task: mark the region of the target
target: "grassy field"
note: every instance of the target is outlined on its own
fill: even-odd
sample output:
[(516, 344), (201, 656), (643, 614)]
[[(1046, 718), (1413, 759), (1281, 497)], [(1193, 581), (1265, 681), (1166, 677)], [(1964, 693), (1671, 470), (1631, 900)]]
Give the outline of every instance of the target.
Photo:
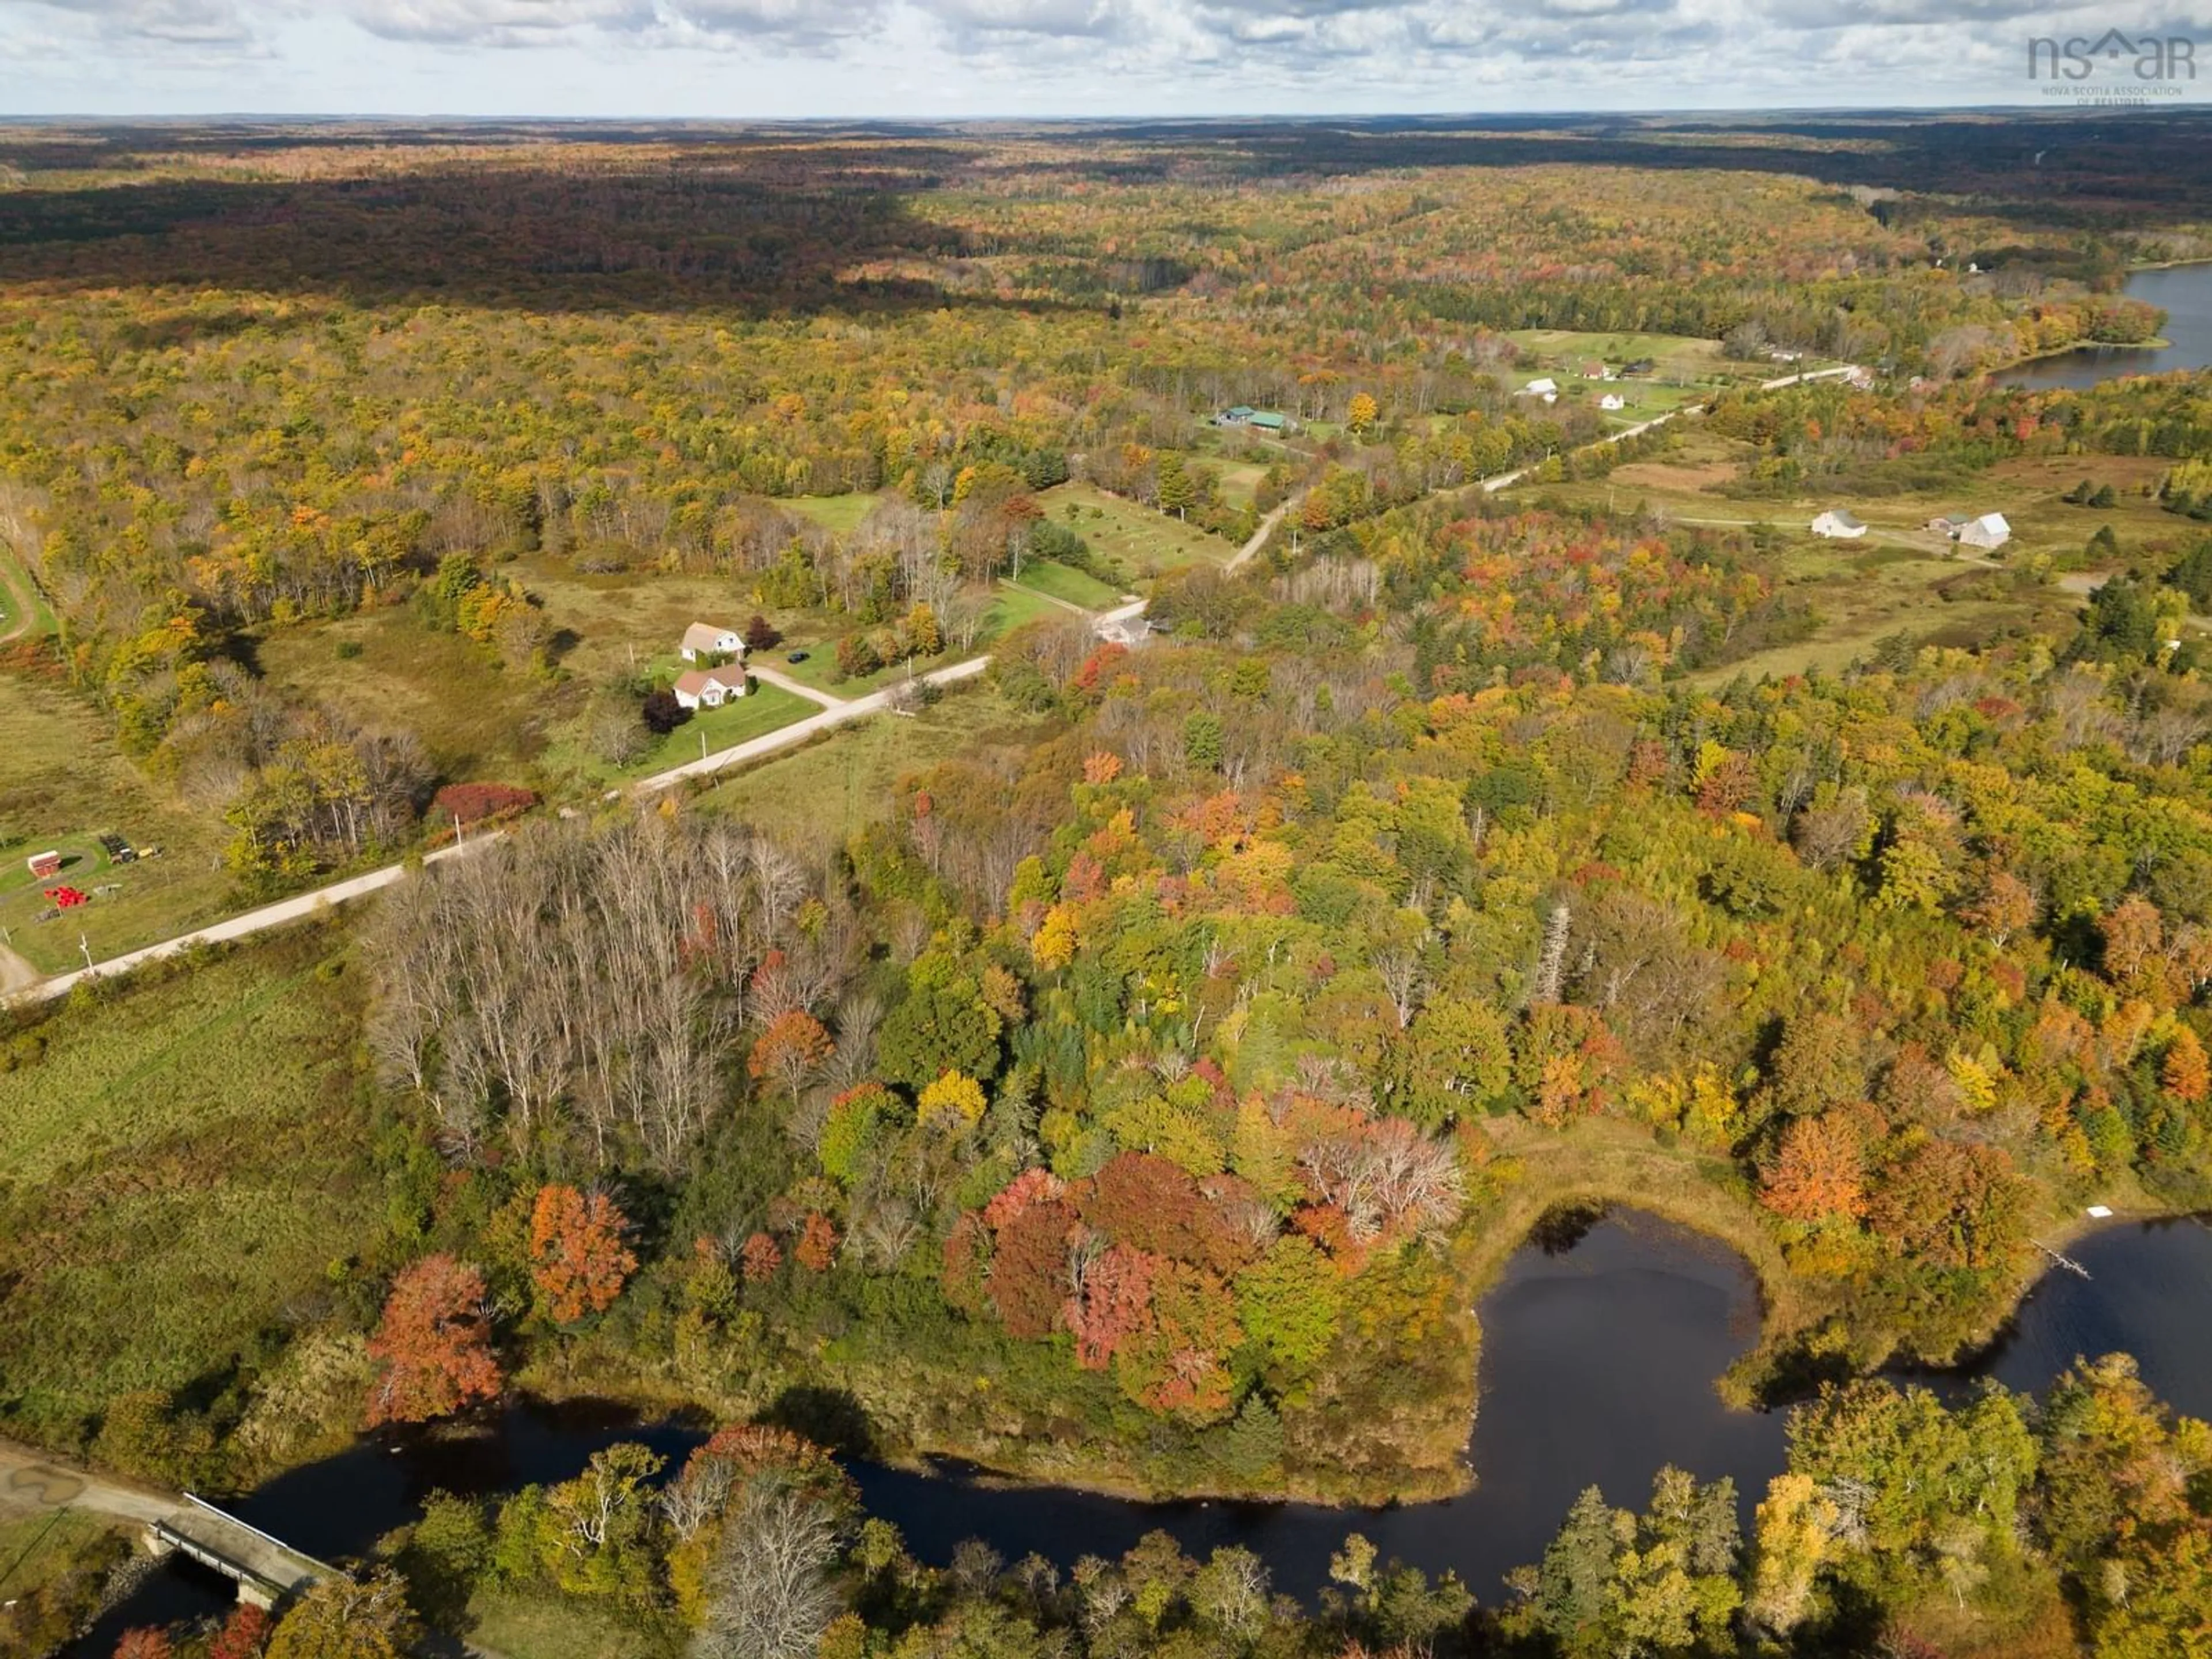
[(1579, 378), (1587, 364), (1597, 360), (1617, 370), (1629, 362), (1649, 358), (1656, 364), (1650, 380), (1709, 384), (1741, 380), (1762, 380), (1823, 365), (1811, 359), (1797, 364), (1735, 362), (1723, 357), (1717, 340), (1648, 333), (1601, 333), (1560, 330), (1528, 329), (1508, 331), (1507, 337), (1537, 358), (1540, 371)]
[(1121, 591), (1083, 572), (1046, 560), (1028, 560), (1023, 563), (1018, 584), (1091, 611), (1110, 609), (1121, 600)]
[[(381, 721), (416, 732), (440, 772), (451, 779), (507, 781), (520, 776), (544, 750), (552, 686), (532, 674), (502, 670), (489, 651), (455, 635), (432, 632), (409, 609), (398, 607), (331, 622), (266, 629), (258, 643), (258, 660), (264, 675), (292, 702), (341, 708), (369, 722)], [(340, 657), (336, 648), (342, 641), (359, 647), (358, 655)]]
[(1249, 507), (1254, 505), (1257, 487), (1267, 471), (1264, 465), (1251, 461), (1226, 460), (1219, 463), (1221, 497), (1235, 507)]
[(658, 1659), (676, 1650), (673, 1643), (653, 1627), (653, 1621), (595, 1607), (574, 1597), (485, 1591), (470, 1602), (470, 1641), (478, 1648), (514, 1659)]
[(36, 636), (53, 633), (56, 626), (54, 616), (33, 582), (8, 551), (0, 547), (0, 641), (24, 635)]
[(884, 716), (869, 719), (787, 755), (761, 763), (700, 794), (697, 805), (744, 819), (796, 847), (830, 847), (887, 814), (898, 779), (949, 757), (972, 744), (1012, 743), (1036, 722), (1014, 709), (988, 686), (970, 682), (909, 718)]
[(803, 496), (788, 499), (781, 504), (836, 534), (844, 535), (854, 531), (882, 497), (876, 493), (850, 493), (830, 496)]
[[(1110, 495), (1087, 483), (1072, 483), (1045, 490), (1037, 498), (1050, 518), (1075, 530), (1127, 580), (1141, 580), (1167, 570), (1198, 563), (1224, 563), (1236, 553), (1235, 545), (1160, 513)], [(1074, 518), (1068, 515), (1071, 505), (1080, 509)]]
[(0, 1432), (67, 1444), (110, 1397), (132, 1389), (210, 1389), (287, 1315), (326, 1292), (333, 1270), (374, 1237), (384, 1217), (382, 1186), (368, 1166), (366, 1113), (356, 1067), (360, 990), (339, 934), (312, 924), (217, 958), (184, 962), (154, 981), (62, 1007), (15, 1042), (0, 1086), (0, 1281), (9, 1285), (8, 1317), (0, 1323)]
[[(231, 879), (220, 866), (222, 828), (182, 810), (143, 777), (112, 740), (105, 720), (56, 678), (21, 670), (0, 673), (0, 923), (9, 951), (46, 973), (82, 964), (81, 935), (97, 959), (186, 930), (233, 908)], [(93, 902), (42, 923), (37, 918), (51, 907), (27, 872), (27, 856), (47, 849), (61, 850), (69, 860), (59, 880), (94, 896)], [(103, 830), (118, 835), (142, 852), (161, 847), (161, 855), (114, 867), (93, 837)]]

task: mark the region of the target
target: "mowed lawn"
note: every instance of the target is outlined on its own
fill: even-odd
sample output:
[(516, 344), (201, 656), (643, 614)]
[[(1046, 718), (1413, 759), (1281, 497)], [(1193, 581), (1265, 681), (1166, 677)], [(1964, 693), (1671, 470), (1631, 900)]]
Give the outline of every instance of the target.
[(831, 847), (889, 813), (898, 780), (974, 746), (1016, 743), (1039, 722), (1013, 708), (988, 685), (968, 682), (910, 717), (884, 714), (842, 727), (800, 749), (752, 766), (695, 798), (697, 805), (743, 819), (794, 847)]
[(834, 697), (850, 701), (908, 677), (909, 672), (917, 678), (988, 652), (995, 641), (1014, 629), (1037, 619), (1079, 621), (1042, 593), (1001, 585), (994, 592), (973, 647), (967, 650), (948, 650), (936, 656), (890, 663), (866, 675), (840, 678), (835, 636), (805, 643), (808, 659), (796, 665), (787, 660), (796, 640), (787, 640), (761, 659), (781, 673)]
[(1130, 582), (1194, 563), (1224, 563), (1237, 552), (1237, 545), (1165, 514), (1108, 494), (1088, 483), (1071, 483), (1042, 492), (1036, 498), (1052, 520), (1075, 531)]
[(1617, 371), (1629, 362), (1649, 358), (1655, 364), (1651, 380), (1701, 382), (1764, 380), (1823, 366), (1826, 361), (1808, 358), (1800, 363), (1783, 364), (1766, 360), (1740, 362), (1723, 357), (1718, 340), (1641, 332), (1602, 332), (1541, 329), (1507, 331), (1507, 337), (1538, 357), (1540, 373), (1580, 376), (1588, 362), (1602, 362)]
[[(38, 969), (49, 973), (82, 965), (81, 939), (97, 959), (170, 936), (217, 918), (234, 907), (233, 884), (220, 860), (227, 834), (219, 823), (184, 809), (123, 755), (103, 717), (58, 678), (42, 669), (0, 672), (0, 923), (8, 949)], [(46, 890), (64, 883), (94, 896), (91, 902), (42, 922)], [(160, 847), (162, 855), (113, 866), (94, 837), (102, 832), (116, 834), (142, 853)], [(57, 881), (34, 882), (25, 863), (30, 854), (61, 851), (65, 866)]]
[(1112, 608), (1121, 601), (1121, 591), (1085, 573), (1047, 560), (1024, 560), (1016, 583), (1092, 611)]
[(780, 504), (838, 535), (847, 535), (856, 530), (882, 498), (878, 493), (858, 492), (829, 496), (801, 496), (782, 500)]
[(374, 1237), (384, 1217), (384, 1191), (368, 1164), (369, 1115), (357, 1058), (362, 988), (331, 926), (313, 923), (222, 957), (180, 963), (156, 981), (60, 1008), (15, 1041), (0, 1088), (0, 1279), (8, 1285), (7, 1317), (0, 1322), (0, 1425), (31, 1438), (66, 1442), (116, 1394), (143, 1388), (179, 1389), (219, 1375), (297, 1308), (328, 1294), (332, 1274)]

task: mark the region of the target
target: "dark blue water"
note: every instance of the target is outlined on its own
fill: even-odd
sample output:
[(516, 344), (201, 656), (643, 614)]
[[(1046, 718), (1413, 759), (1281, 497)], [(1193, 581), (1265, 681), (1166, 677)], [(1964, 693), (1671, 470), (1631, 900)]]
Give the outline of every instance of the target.
[[(1755, 1342), (1759, 1318), (1754, 1284), (1740, 1258), (1705, 1238), (1635, 1212), (1615, 1212), (1586, 1230), (1523, 1248), (1483, 1301), (1480, 1389), (1471, 1449), (1478, 1486), (1459, 1499), (1360, 1512), (1298, 1504), (1144, 1504), (1053, 1487), (997, 1485), (951, 1471), (931, 1476), (865, 1463), (853, 1465), (868, 1512), (896, 1523), (918, 1556), (943, 1563), (961, 1540), (979, 1537), (1012, 1562), (1035, 1551), (1066, 1567), (1084, 1554), (1117, 1556), (1152, 1529), (1168, 1530), (1190, 1554), (1242, 1543), (1267, 1559), (1279, 1589), (1308, 1597), (1325, 1581), (1328, 1556), (1356, 1529), (1391, 1556), (1436, 1572), (1455, 1571), (1482, 1601), (1498, 1601), (1504, 1572), (1538, 1558), (1578, 1492), (1595, 1483), (1615, 1502), (1642, 1504), (1656, 1469), (1671, 1462), (1705, 1480), (1732, 1476), (1746, 1511), (1784, 1462), (1782, 1416), (1727, 1411), (1713, 1382)], [(617, 1407), (519, 1403), (483, 1426), (387, 1443), (372, 1441), (274, 1480), (234, 1506), (246, 1519), (316, 1555), (353, 1556), (413, 1517), (431, 1490), (492, 1494), (574, 1476), (594, 1452), (623, 1439), (645, 1442), (676, 1464), (704, 1437), (705, 1425), (640, 1425)], [(2039, 1390), (2078, 1356), (2129, 1351), (2160, 1396), (2194, 1416), (2212, 1414), (2212, 1226), (2188, 1220), (2109, 1228), (2071, 1249), (2092, 1278), (2054, 1271), (2029, 1294), (2008, 1332), (1953, 1382), (1989, 1376), (2016, 1389)], [(79, 1650), (103, 1659), (124, 1626), (177, 1617), (178, 1584), (162, 1579), (163, 1609), (132, 1601)]]
[(2123, 293), (2166, 310), (2167, 320), (2160, 333), (2169, 344), (2161, 348), (2090, 346), (2017, 366), (1996, 375), (1997, 383), (2039, 389), (2088, 387), (2113, 378), (2212, 367), (2212, 264), (2197, 264), (2136, 272), (2127, 280)]

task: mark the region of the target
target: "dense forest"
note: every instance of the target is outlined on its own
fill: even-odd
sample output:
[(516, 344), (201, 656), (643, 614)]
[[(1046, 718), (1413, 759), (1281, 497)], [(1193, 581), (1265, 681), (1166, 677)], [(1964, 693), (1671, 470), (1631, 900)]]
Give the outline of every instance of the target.
[[(0, 592), (18, 570), (53, 627), (11, 646), (0, 691), (81, 699), (147, 779), (215, 823), (240, 894), (410, 854), (407, 873), (352, 918), (6, 1017), (0, 1089), (22, 1127), (0, 1182), (0, 1301), (52, 1350), (0, 1335), (0, 1431), (168, 1487), (239, 1491), (368, 1430), (421, 1435), (520, 1391), (612, 1398), (717, 1425), (680, 1463), (632, 1443), (497, 1502), (449, 1494), (279, 1617), (125, 1639), (131, 1659), (393, 1656), (508, 1596), (716, 1659), (991, 1655), (2193, 1655), (2212, 1650), (2212, 1435), (2160, 1403), (2124, 1356), (2087, 1355), (2045, 1394), (1943, 1397), (1875, 1376), (1984, 1343), (2086, 1204), (2167, 1215), (2212, 1208), (2212, 709), (2198, 633), (2212, 598), (2204, 374), (2045, 392), (1993, 386), (1984, 370), (2081, 340), (2142, 341), (2160, 319), (2116, 292), (2130, 263), (2203, 252), (2212, 214), (2186, 173), (2129, 191), (2195, 128), (2121, 122), (2025, 190), (1945, 124), (1707, 133), (1329, 132), (424, 132), (377, 144), (270, 131), (0, 134)], [(840, 1455), (963, 1457), (998, 1473), (1135, 1493), (1380, 1504), (1462, 1489), (1481, 1285), (1556, 1200), (1641, 1202), (1735, 1245), (1761, 1276), (1766, 1324), (1726, 1394), (1789, 1413), (1788, 1468), (1761, 1494), (1665, 1469), (1644, 1492), (1589, 1492), (1504, 1595), (1378, 1559), (1350, 1514), (1326, 1590), (1302, 1605), (1245, 1549), (1192, 1560), (1163, 1534), (1115, 1560), (931, 1559), (865, 1510)], [(539, 739), (639, 753), (669, 690), (635, 661), (586, 671), (551, 588), (641, 608), (660, 590), (712, 597), (769, 653), (782, 623), (834, 642), (837, 684), (974, 650), (1024, 561), (1144, 599), (1148, 631), (1114, 636), (1066, 599), (992, 634), (966, 741), (915, 759), (843, 832), (773, 834), (705, 781), (638, 796), (531, 761), (496, 784), (445, 761), (408, 708), (319, 696), (271, 670), (303, 638), (335, 669), (378, 622), (471, 686), (526, 685)], [(2063, 627), (1755, 678), (1730, 665), (1819, 627), (1779, 574), (1777, 527), (1568, 495), (1666, 441), (1620, 441), (1588, 395), (1518, 396), (1549, 330), (1711, 342), (1676, 405), (1747, 456), (1725, 500), (1921, 489), (2012, 463), (2143, 460), (2147, 538)], [(88, 1236), (112, 1274), (146, 1239), (100, 1231), (112, 1206), (278, 1155), (327, 1188), (331, 1231), (293, 1283), (213, 1264), (190, 1342), (149, 1353), (71, 1303)], [(193, 975), (235, 988), (237, 1095), (274, 1076), (272, 1151), (228, 1109), (150, 1124), (146, 1176), (40, 1101), (108, 1108), (170, 1064)], [(64, 1578), (0, 1615), (33, 1651), (65, 1637), (89, 1584)], [(1169, 562), (1107, 551), (1121, 513), (1188, 538)], [(1213, 423), (1236, 404), (1283, 411), (1283, 439)], [(96, 1032), (131, 1058), (94, 1087)]]

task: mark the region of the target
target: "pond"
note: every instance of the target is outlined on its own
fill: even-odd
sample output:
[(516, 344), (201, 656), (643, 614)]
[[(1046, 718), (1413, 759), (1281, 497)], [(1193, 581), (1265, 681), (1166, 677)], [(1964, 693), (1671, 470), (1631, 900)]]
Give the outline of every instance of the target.
[(2124, 295), (2164, 308), (2168, 317), (2160, 336), (2169, 343), (2160, 348), (2089, 346), (2025, 363), (1996, 374), (1997, 383), (2039, 389), (2084, 388), (2116, 377), (2212, 367), (2212, 264), (2199, 263), (2135, 272), (2126, 280)]
[[(869, 1512), (896, 1523), (917, 1556), (943, 1563), (962, 1539), (979, 1537), (1012, 1562), (1035, 1550), (1066, 1567), (1084, 1553), (1115, 1556), (1160, 1528), (1196, 1556), (1235, 1542), (1261, 1554), (1280, 1589), (1309, 1598), (1326, 1579), (1328, 1557), (1356, 1529), (1391, 1556), (1432, 1572), (1454, 1570), (1486, 1603), (1504, 1599), (1503, 1574), (1538, 1559), (1577, 1492), (1595, 1483), (1615, 1502), (1642, 1506), (1656, 1469), (1672, 1462), (1705, 1480), (1733, 1477), (1745, 1516), (1784, 1458), (1782, 1415), (1727, 1411), (1712, 1383), (1757, 1340), (1757, 1288), (1741, 1260), (1712, 1241), (1638, 1212), (1617, 1210), (1586, 1224), (1547, 1227), (1514, 1257), (1480, 1306), (1485, 1339), (1472, 1455), (1479, 1485), (1461, 1498), (1362, 1512), (1297, 1504), (1129, 1502), (1057, 1487), (981, 1485), (957, 1473), (930, 1476), (864, 1463), (853, 1466)], [(314, 1554), (354, 1555), (411, 1516), (431, 1489), (492, 1494), (573, 1476), (593, 1452), (622, 1439), (643, 1441), (676, 1462), (703, 1437), (696, 1429), (636, 1423), (617, 1407), (514, 1404), (477, 1435), (362, 1442), (343, 1454), (280, 1477), (234, 1505), (242, 1516)], [(2186, 1220), (2106, 1229), (2072, 1249), (2091, 1279), (2054, 1271), (2034, 1288), (2002, 1340), (1946, 1386), (1986, 1375), (2018, 1389), (2041, 1389), (2078, 1354), (2132, 1352), (2151, 1385), (2181, 1411), (2212, 1417), (2212, 1225)], [(120, 1628), (222, 1606), (228, 1588), (172, 1568), (108, 1619), (77, 1651), (105, 1659)]]

